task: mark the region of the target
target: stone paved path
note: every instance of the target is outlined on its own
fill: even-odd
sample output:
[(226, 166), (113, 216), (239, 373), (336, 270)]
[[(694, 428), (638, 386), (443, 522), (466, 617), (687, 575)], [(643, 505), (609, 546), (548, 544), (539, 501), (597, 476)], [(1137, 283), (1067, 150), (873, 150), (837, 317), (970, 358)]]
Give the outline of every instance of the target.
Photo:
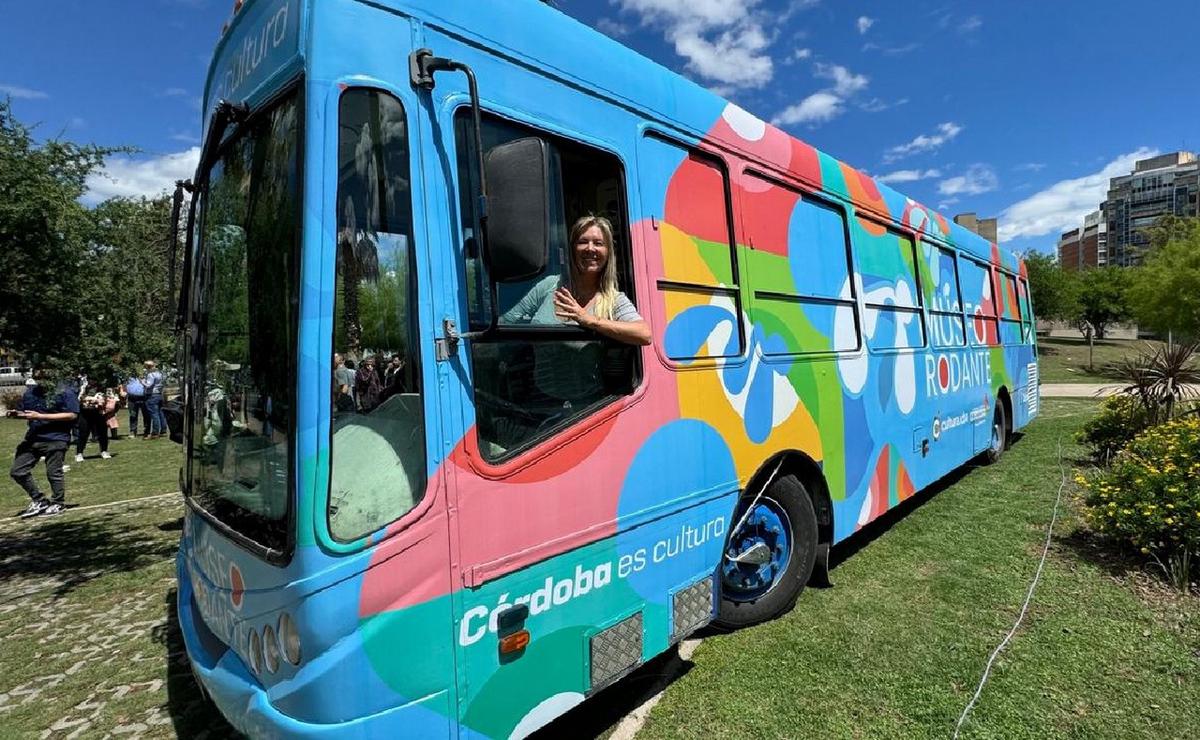
[(183, 505), (178, 497), (163, 497), (129, 506), (67, 512), (60, 516), (28, 521), (0, 520), (0, 678), (0, 737), (127, 738), (187, 737), (212, 739), (232, 736), (232, 731), (199, 694), (192, 679), (174, 615), (174, 557)]
[(1069, 383), (1042, 383), (1040, 387), (1040, 395), (1044, 398), (1056, 397), (1063, 398), (1103, 398), (1118, 393), (1124, 386), (1117, 384)]

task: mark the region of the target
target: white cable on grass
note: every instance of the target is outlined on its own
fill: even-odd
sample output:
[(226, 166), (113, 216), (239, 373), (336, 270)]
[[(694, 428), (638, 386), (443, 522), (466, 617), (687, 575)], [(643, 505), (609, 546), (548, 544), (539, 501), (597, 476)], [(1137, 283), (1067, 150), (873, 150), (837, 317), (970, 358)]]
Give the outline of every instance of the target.
[(953, 736), (955, 740), (959, 737), (962, 726), (970, 712), (980, 697), (995, 660), (1017, 631), (1025, 616), (1037, 585), (1041, 577), (1050, 547), (1054, 526), (1056, 521), (1062, 494), (1067, 482), (1067, 474), (1064, 466), (1060, 438), (1058, 445), (1058, 454), (1061, 479), (1054, 506), (1051, 520), (1047, 530), (1046, 540), (1039, 564), (1018, 617), (1011, 629), (991, 654), (973, 696), (958, 719)]

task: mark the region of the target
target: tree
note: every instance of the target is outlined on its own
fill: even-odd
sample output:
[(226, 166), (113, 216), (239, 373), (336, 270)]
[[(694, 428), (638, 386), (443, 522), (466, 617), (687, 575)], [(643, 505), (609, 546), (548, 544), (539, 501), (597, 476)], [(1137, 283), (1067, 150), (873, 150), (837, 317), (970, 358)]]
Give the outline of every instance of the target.
[(1050, 255), (1033, 253), (1024, 257), (1033, 307), (1038, 317), (1043, 319), (1074, 320), (1078, 312), (1077, 293), (1077, 284), (1074, 273), (1063, 270)]
[(1085, 323), (1093, 328), (1097, 337), (1103, 339), (1108, 325), (1128, 318), (1130, 314), (1126, 293), (1132, 271), (1127, 268), (1111, 267), (1085, 269), (1078, 276), (1077, 298), (1078, 302), (1075, 314), (1076, 324), (1082, 327)]
[(1187, 339), (1200, 339), (1200, 219), (1163, 218), (1155, 224), (1153, 239), (1163, 240), (1150, 255), (1134, 277), (1129, 288), (1129, 303), (1138, 322), (1162, 334), (1170, 332)]
[(171, 326), (166, 307), (166, 236), (170, 212), (168, 200), (113, 199), (90, 210), (81, 203), (88, 176), (99, 169), (109, 154), (130, 150), (83, 145), (57, 139), (36, 143), (32, 129), (15, 119), (8, 101), (0, 99), (0, 345), (61, 376), (82, 370), (90, 376), (112, 384), (133, 363), (149, 357), (166, 358), (171, 345)]
[(52, 139), (38, 146), (30, 129), (14, 118), (9, 100), (0, 101), (0, 345), (26, 356), (42, 365), (63, 370), (71, 363), (70, 349), (77, 345), (83, 331), (80, 319), (84, 290), (82, 269), (87, 250), (90, 221), (88, 211), (78, 200), (85, 193), (85, 180), (113, 150)]

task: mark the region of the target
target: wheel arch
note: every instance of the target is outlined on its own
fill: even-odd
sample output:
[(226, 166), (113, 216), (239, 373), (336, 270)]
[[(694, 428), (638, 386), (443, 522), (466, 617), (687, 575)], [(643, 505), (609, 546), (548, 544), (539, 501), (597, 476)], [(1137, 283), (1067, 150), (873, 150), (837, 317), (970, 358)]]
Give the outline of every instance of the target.
[(1013, 431), (1013, 407), (1009, 391), (1006, 385), (1001, 385), (997, 392), (997, 401), (1003, 403), (1005, 416), (1005, 428), (1006, 440), (1010, 439)]
[(778, 463), (779, 467), (776, 477), (790, 474), (796, 477), (808, 493), (818, 523), (818, 544), (832, 544), (834, 528), (833, 510), (832, 501), (821, 465), (806, 453), (795, 449), (787, 449), (776, 453), (765, 460), (747, 482), (746, 491), (757, 493), (768, 482)]

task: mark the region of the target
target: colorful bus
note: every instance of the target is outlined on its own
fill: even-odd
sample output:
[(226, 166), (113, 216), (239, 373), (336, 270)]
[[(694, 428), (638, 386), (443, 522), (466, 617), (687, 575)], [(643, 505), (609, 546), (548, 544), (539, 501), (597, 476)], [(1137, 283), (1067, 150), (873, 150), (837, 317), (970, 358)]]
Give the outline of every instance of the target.
[[(178, 559), (178, 616), (196, 679), (232, 724), (250, 736), (515, 737), (527, 735), (713, 620), (729, 628), (752, 624), (790, 610), (808, 581), (824, 578), (829, 547), (978, 455), (995, 458), (1038, 411), (1036, 350), (1026, 273), (1020, 258), (536, 0), (249, 0), (239, 5), (216, 48), (205, 92), (205, 142), (191, 206), (181, 301), (187, 362), (184, 489), (187, 507)], [(614, 342), (573, 323), (513, 320), (513, 308), (547, 280), (562, 280), (573, 256), (566, 232), (586, 214), (611, 221), (617, 281), (652, 334), (647, 346)]]

